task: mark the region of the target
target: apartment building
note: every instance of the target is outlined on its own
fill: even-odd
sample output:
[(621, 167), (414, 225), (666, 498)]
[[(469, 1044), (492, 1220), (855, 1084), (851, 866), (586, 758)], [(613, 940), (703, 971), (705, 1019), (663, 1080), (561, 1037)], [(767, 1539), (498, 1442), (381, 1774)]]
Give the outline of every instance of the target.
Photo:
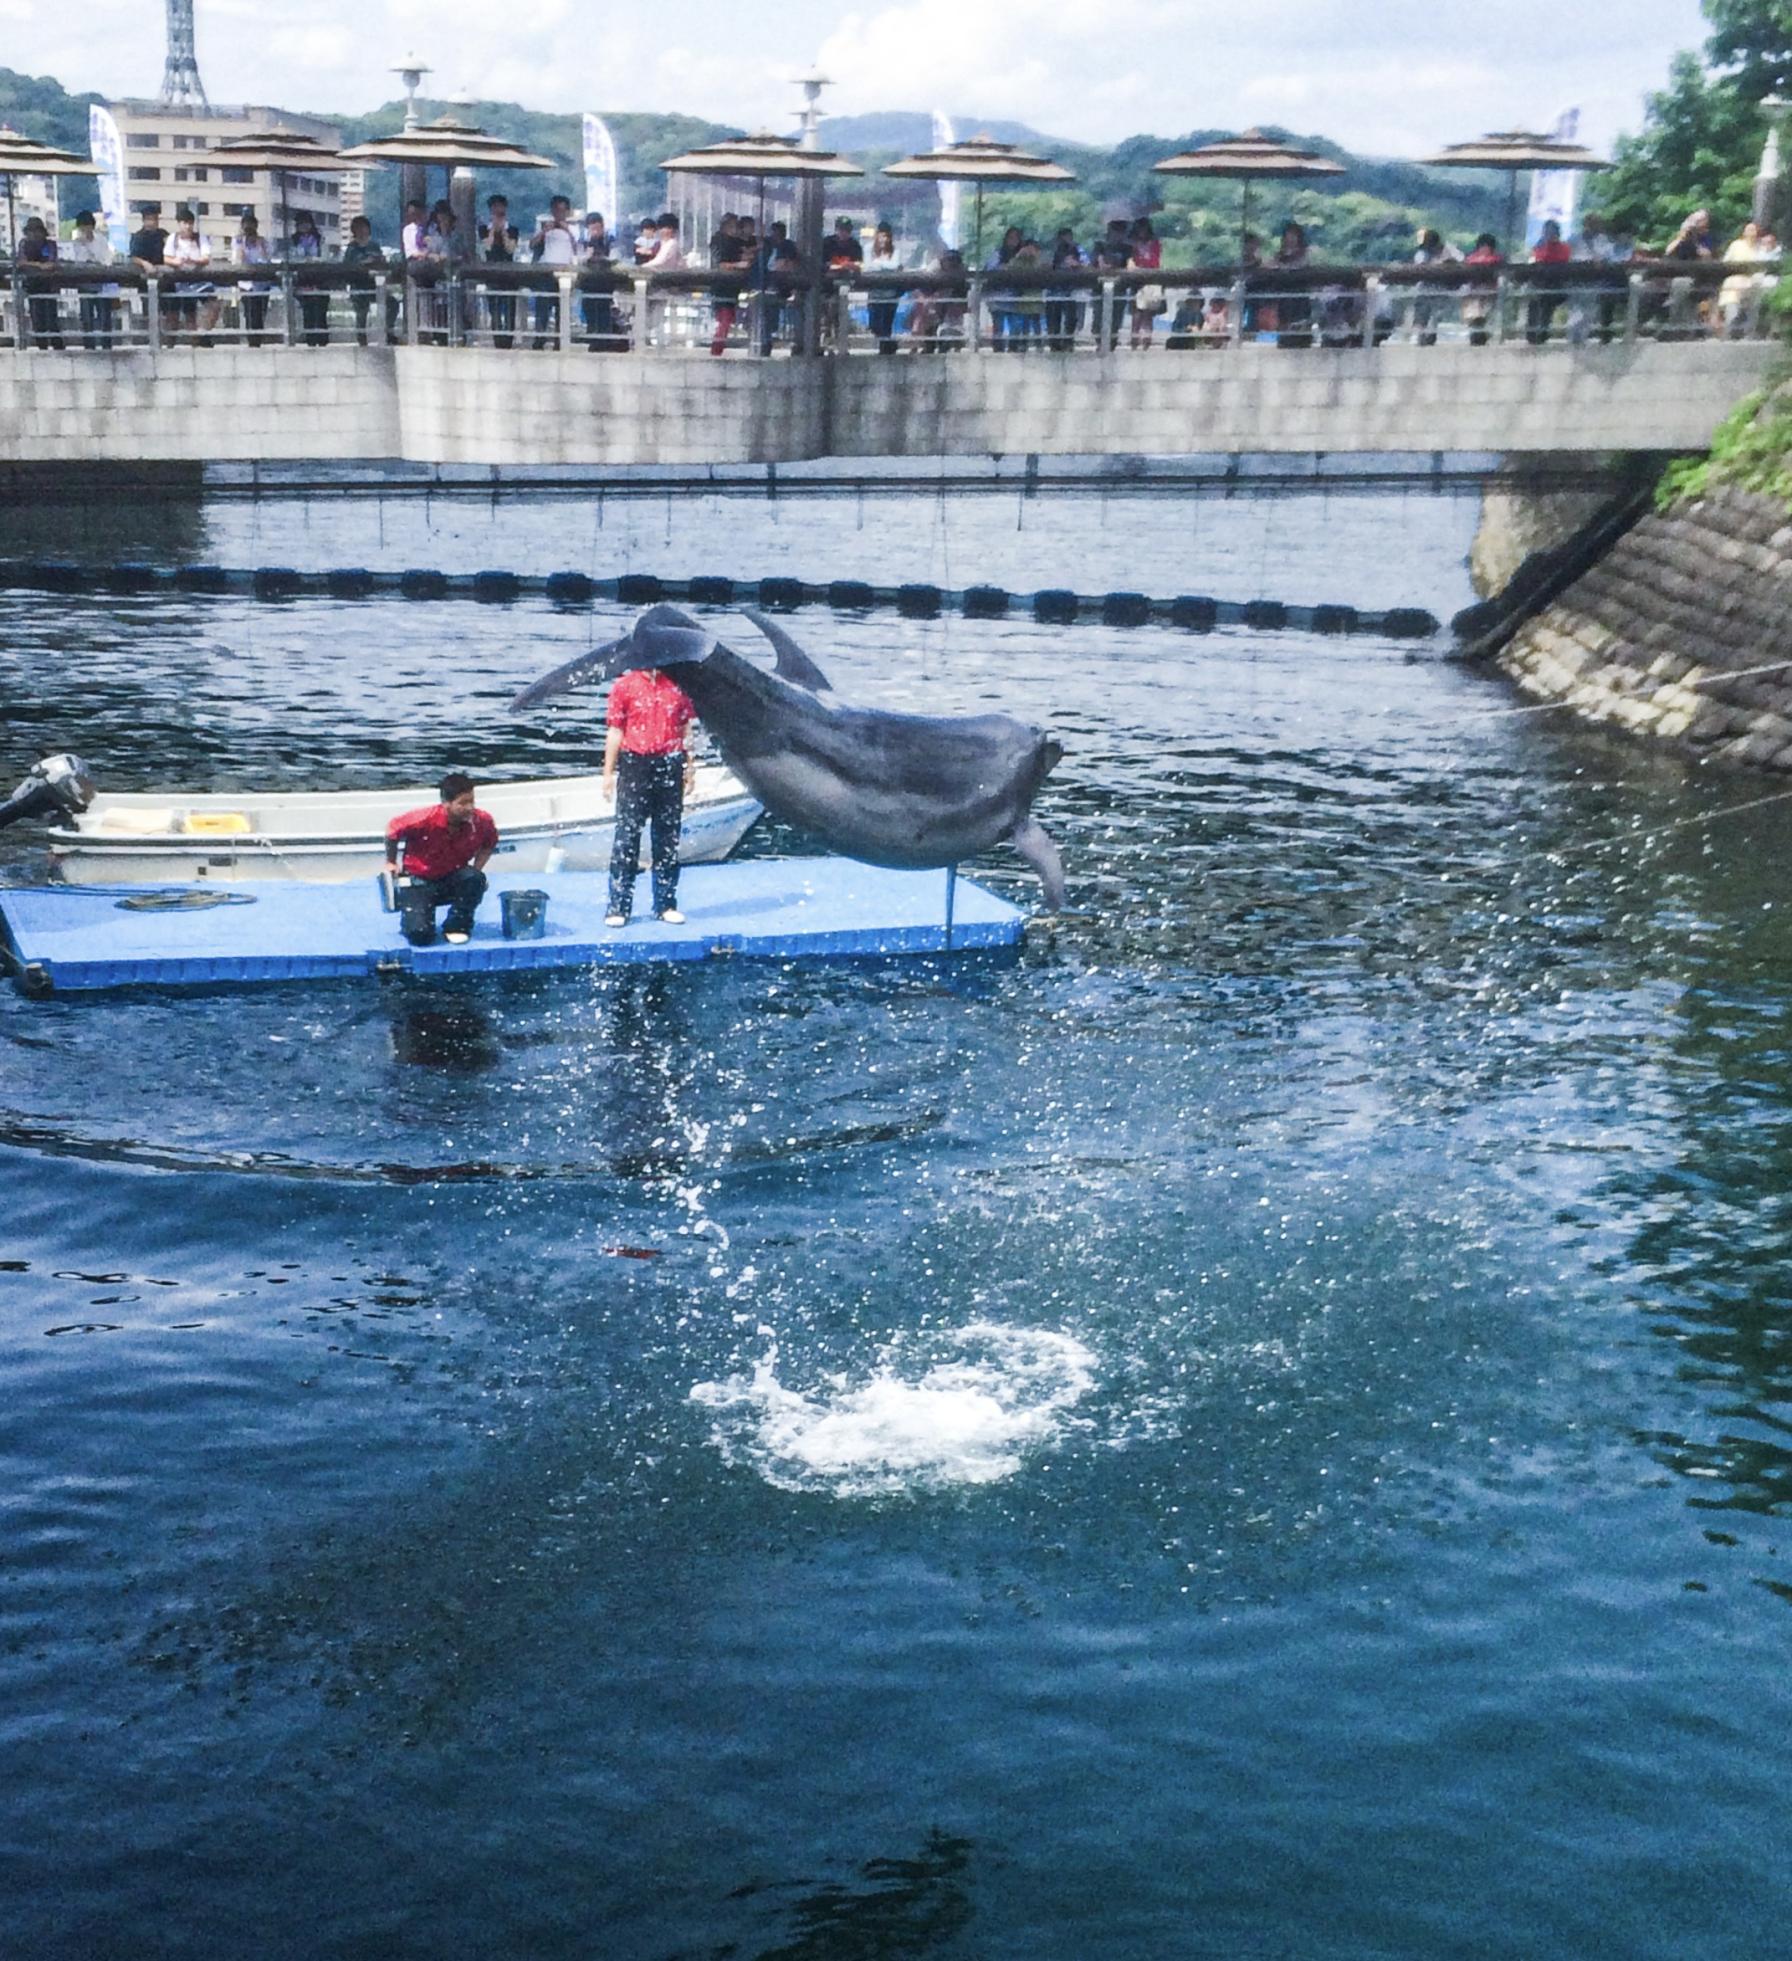
[(340, 176), (258, 170), (208, 161), (207, 153), (220, 142), (278, 128), (298, 132), (335, 146), (341, 139), (335, 124), (262, 105), (202, 110), (141, 100), (110, 104), (122, 138), (129, 210), (134, 225), (147, 203), (158, 203), (170, 231), (177, 207), (190, 207), (214, 254), (226, 258), (244, 213), (252, 212), (277, 252), (290, 232), (293, 214), (309, 211), (315, 218), (327, 251), (341, 247), (345, 225)]

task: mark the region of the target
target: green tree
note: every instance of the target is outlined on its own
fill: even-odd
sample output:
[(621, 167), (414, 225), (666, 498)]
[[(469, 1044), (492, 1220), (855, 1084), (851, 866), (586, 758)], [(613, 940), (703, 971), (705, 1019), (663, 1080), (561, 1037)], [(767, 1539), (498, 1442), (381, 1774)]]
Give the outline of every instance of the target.
[(1711, 64), (1731, 77), (1745, 102), (1756, 105), (1769, 94), (1792, 91), (1792, 0), (1702, 0), (1702, 11), (1712, 27), (1706, 50)]
[(1745, 96), (1734, 78), (1713, 73), (1690, 52), (1675, 56), (1667, 88), (1649, 97), (1643, 130), (1618, 142), (1614, 169), (1599, 183), (1595, 196), (1599, 208), (1646, 243), (1664, 244), (1689, 212), (1701, 206), (1710, 209), (1719, 236), (1731, 236), (1748, 217), (1763, 130), (1756, 103)]

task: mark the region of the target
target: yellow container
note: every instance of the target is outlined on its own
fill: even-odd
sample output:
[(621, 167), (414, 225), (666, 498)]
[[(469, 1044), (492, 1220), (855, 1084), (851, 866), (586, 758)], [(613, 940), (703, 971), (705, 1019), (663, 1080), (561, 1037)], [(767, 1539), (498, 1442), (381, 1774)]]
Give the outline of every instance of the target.
[(194, 812), (187, 815), (184, 828), (188, 834), (199, 836), (234, 836), (250, 834), (253, 828), (250, 817), (240, 812)]

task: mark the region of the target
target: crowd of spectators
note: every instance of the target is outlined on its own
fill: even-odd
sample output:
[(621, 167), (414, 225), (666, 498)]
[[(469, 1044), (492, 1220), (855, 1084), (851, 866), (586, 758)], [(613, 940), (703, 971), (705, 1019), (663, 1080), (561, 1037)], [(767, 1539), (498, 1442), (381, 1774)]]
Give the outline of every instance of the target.
[[(601, 212), (576, 216), (569, 198), (556, 194), (526, 236), (497, 194), (476, 228), (461, 224), (449, 202), (407, 204), (396, 249), (379, 246), (366, 216), (355, 216), (338, 262), (348, 279), (305, 277), (330, 255), (310, 213), (296, 213), (278, 254), (247, 214), (229, 252), (235, 276), (222, 285), (190, 210), (178, 209), (172, 234), (151, 204), (123, 255), (115, 255), (89, 212), (78, 213), (69, 239), (52, 239), (40, 218), (26, 220), (15, 253), (31, 341), (61, 348), (70, 329), (58, 269), (126, 266), (162, 284), (162, 333), (207, 342), (217, 335), (227, 296), (236, 300), (232, 337), (265, 342), (276, 271), (290, 279), (295, 311), (289, 337), (306, 346), (329, 342), (333, 293), (345, 295), (356, 339), (366, 345), (380, 273), (386, 275), (386, 333), (399, 334), (405, 304), (415, 309), (409, 328), (425, 344), (481, 337), (497, 348), (560, 346), (562, 287), (506, 277), (523, 266), (577, 278), (577, 342), (597, 352), (693, 335), (692, 322), (708, 302), (702, 331), (714, 356), (747, 345), (764, 355), (797, 339), (801, 296), (815, 282), (785, 224), (727, 212), (705, 246), (687, 255), (676, 214), (666, 211), (613, 234)], [(1289, 346), (1374, 344), (1398, 334), (1428, 345), (1444, 334), (1480, 344), (1493, 337), (1502, 251), (1486, 232), (1465, 250), (1429, 226), (1418, 231), (1409, 262), (1438, 276), (1421, 281), (1319, 272), (1303, 226), (1288, 220), (1271, 254), (1252, 232), (1220, 284), (1165, 279), (1164, 248), (1149, 216), (1113, 217), (1086, 244), (1066, 225), (1045, 242), (1010, 225), (974, 271), (963, 252), (942, 243), (904, 252), (889, 224), (877, 224), (866, 245), (855, 220), (841, 216), (824, 238), (818, 271), (828, 291), (863, 291), (856, 316), (881, 355), (965, 345), (972, 294), (979, 286), (997, 351), (1069, 350), (1088, 336), (1119, 346), (1179, 350), (1257, 339)], [(1525, 256), (1530, 267), (1600, 266), (1608, 276), (1550, 284), (1530, 272), (1503, 327), (1531, 339), (1613, 339), (1635, 305), (1642, 325), (1662, 335), (1750, 333), (1778, 276), (1779, 241), (1751, 222), (1720, 251), (1707, 210), (1694, 211), (1663, 246), (1649, 250), (1599, 214), (1587, 215), (1571, 240), (1551, 221)], [(120, 285), (89, 276), (75, 290), (82, 345), (110, 347), (119, 333)], [(645, 317), (625, 281), (582, 275), (689, 270), (708, 276), (654, 292)], [(1735, 269), (1720, 280), (1686, 277), (1691, 262), (1719, 260)], [(1654, 268), (1642, 302), (1630, 295), (1631, 268)], [(823, 309), (824, 339), (840, 337), (840, 310)]]

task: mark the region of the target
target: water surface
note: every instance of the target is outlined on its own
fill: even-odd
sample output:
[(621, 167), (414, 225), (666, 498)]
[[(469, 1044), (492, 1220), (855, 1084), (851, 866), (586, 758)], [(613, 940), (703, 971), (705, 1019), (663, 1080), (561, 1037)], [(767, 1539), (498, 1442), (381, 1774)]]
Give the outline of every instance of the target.
[[(1789, 1292), (1788, 807), (1702, 821), (1763, 789), (1536, 716), (1435, 648), (1270, 635), (814, 615), (797, 629), (847, 694), (956, 712), (998, 704), (1057, 726), (1068, 752), (1040, 807), (1071, 865), (1072, 909), (1013, 961), (768, 967), (0, 1003), (0, 1839), (11, 1945), (28, 1954), (876, 1956), (1760, 1954), (1792, 1905), (1777, 1826), (1787, 1725)], [(1469, 504), (1416, 495), (1260, 503), (1070, 498), (611, 505), (562, 498), (263, 501), (90, 518), (94, 562), (142, 548), (223, 562), (502, 565), (1107, 586), (1450, 609), (1463, 602)], [(592, 721), (504, 717), (515, 684), (614, 628), (613, 609), (14, 597), (0, 651), (10, 766), (74, 745), (116, 786), (358, 783), (586, 765)], [(1022, 900), (1031, 878), (999, 852), (976, 872)], [(30, 839), (0, 839), (11, 876), (37, 873)]]

